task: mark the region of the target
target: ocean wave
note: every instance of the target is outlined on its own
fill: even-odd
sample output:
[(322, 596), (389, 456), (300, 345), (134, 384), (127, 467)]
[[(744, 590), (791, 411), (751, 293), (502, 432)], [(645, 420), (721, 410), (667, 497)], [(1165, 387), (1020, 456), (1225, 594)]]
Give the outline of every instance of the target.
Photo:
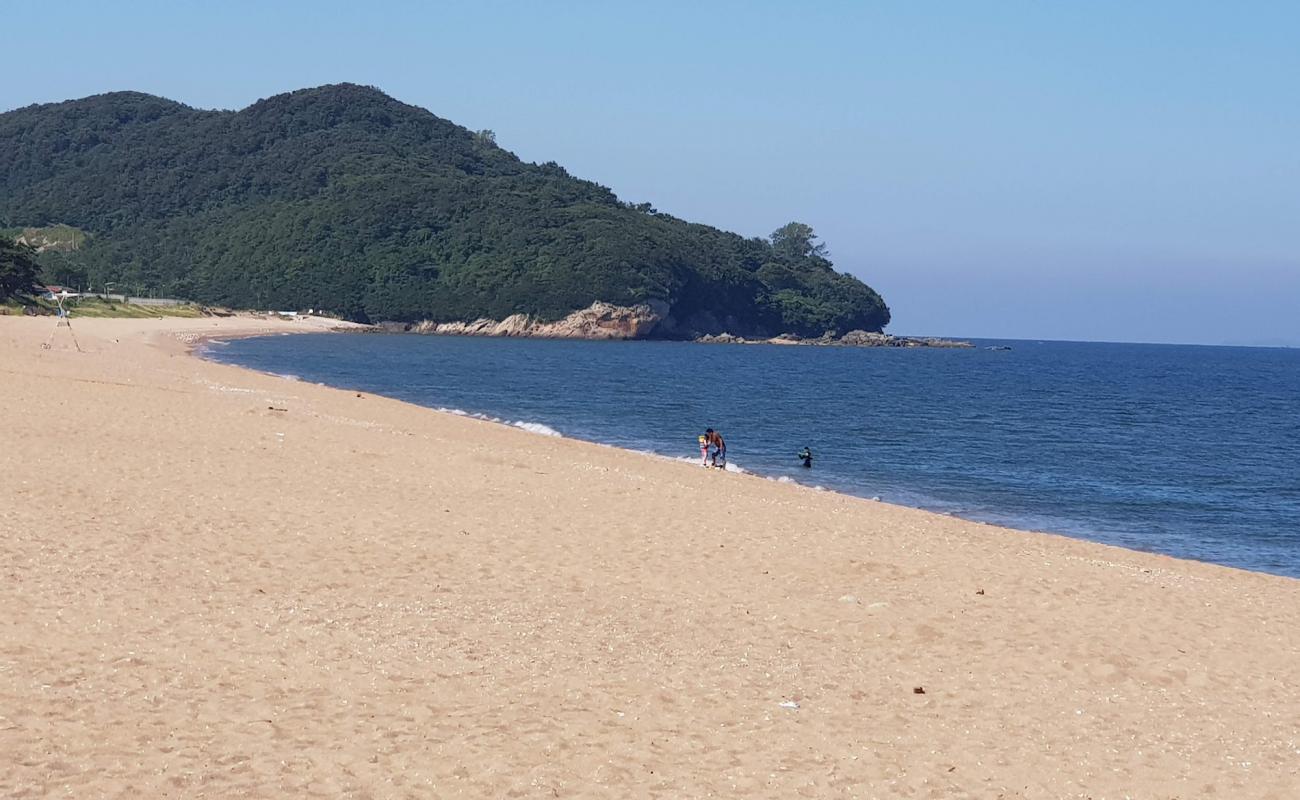
[(513, 421), (477, 412), (470, 412), (463, 409), (450, 407), (437, 407), (435, 411), (497, 424), (506, 425), (536, 434), (550, 437), (563, 438), (563, 434), (551, 427), (542, 423), (526, 421)]
[[(688, 456), (668, 455), (652, 450), (628, 448), (635, 452), (639, 452), (677, 462), (691, 464), (697, 466), (704, 466), (698, 456)], [(725, 465), (725, 471), (740, 474), (753, 474), (748, 470), (732, 462), (728, 461)]]
[(663, 454), (651, 449), (639, 449), (631, 448), (635, 452), (643, 453), (678, 462), (692, 464), (697, 466), (701, 465), (701, 460), (698, 456), (692, 457), (668, 455)]
[(551, 437), (562, 437), (561, 433), (550, 427), (541, 423), (520, 421), (509, 423), (514, 427), (536, 434)]

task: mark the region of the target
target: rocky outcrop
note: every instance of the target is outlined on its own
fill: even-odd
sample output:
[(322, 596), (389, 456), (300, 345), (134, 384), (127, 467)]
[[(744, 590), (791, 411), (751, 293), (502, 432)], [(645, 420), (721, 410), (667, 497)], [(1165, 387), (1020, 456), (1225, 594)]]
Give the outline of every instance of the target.
[(648, 338), (657, 325), (668, 315), (669, 308), (667, 304), (657, 299), (631, 307), (615, 305), (597, 301), (587, 308), (572, 313), (560, 320), (549, 322), (541, 321), (525, 314), (516, 314), (499, 321), (484, 318), (468, 322), (444, 322), (424, 321), (407, 328), (413, 332), (427, 334), (476, 336), (578, 339), (635, 339)]
[(837, 342), (842, 345), (872, 347), (889, 346), (896, 346), (897, 338), (883, 333), (870, 332), (859, 330), (855, 330), (847, 333)]
[[(374, 332), (408, 332), (437, 335), (606, 340), (623, 340), (657, 338), (685, 338), (670, 314), (670, 306), (663, 301), (652, 300), (633, 306), (621, 306), (598, 301), (557, 321), (542, 321), (525, 314), (515, 314), (500, 320), (481, 318), (473, 321), (441, 322), (427, 320), (415, 324), (382, 322), (368, 328)], [(749, 338), (727, 332), (708, 334), (696, 337), (695, 342), (717, 344), (768, 344), (869, 347), (922, 347), (971, 348), (972, 343), (925, 337), (900, 337), (878, 332), (855, 330), (841, 336), (829, 331), (816, 338), (805, 338), (789, 333), (770, 338), (762, 337)]]
[(761, 340), (748, 340), (742, 337), (727, 333), (713, 334), (698, 337), (695, 341), (701, 343), (740, 344), (751, 343), (754, 341), (763, 341)]
[(929, 337), (900, 337), (878, 332), (855, 330), (838, 337), (829, 331), (818, 338), (804, 339), (792, 334), (783, 334), (774, 338), (762, 339), (748, 339), (727, 333), (699, 337), (695, 341), (703, 343), (738, 344), (767, 344), (868, 347), (902, 347), (973, 348), (970, 342), (951, 340)]
[(899, 337), (886, 334), (858, 330), (849, 332), (839, 339), (838, 344), (850, 346), (881, 347), (927, 347), (950, 348), (973, 348), (970, 342), (929, 337)]

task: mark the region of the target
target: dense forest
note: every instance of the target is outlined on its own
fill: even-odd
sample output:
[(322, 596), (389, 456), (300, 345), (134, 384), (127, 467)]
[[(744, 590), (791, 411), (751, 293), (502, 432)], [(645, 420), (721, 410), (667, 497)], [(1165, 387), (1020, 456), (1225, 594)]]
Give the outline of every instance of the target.
[(573, 177), (556, 163), (528, 164), (497, 145), (491, 131), (473, 132), (368, 87), (344, 84), (280, 94), (236, 112), (199, 110), (153, 96), (126, 91), (0, 113), (0, 229), (65, 224), (87, 234), (75, 249), (50, 249), (39, 256), (48, 281), (151, 292), (235, 307), (316, 308), (359, 320), (467, 320), (523, 312), (551, 320), (600, 300), (622, 305), (660, 298), (673, 308), (665, 336), (715, 332), (821, 334), (824, 330), (881, 329), (890, 318), (881, 296), (854, 277), (836, 272), (809, 226), (791, 222), (768, 239), (748, 238), (659, 213), (649, 205), (624, 203), (602, 185)]

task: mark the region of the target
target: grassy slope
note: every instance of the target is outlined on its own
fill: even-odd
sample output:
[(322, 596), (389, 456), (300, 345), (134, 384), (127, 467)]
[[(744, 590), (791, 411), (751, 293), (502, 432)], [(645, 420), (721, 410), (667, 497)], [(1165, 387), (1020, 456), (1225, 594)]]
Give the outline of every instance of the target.
[(84, 231), (66, 224), (54, 224), (42, 227), (13, 228), (0, 231), (0, 235), (6, 235), (15, 239), (21, 237), (34, 247), (51, 249), (64, 252), (75, 251), (84, 246), (88, 237)]
[[(105, 301), (98, 298), (77, 298), (65, 302), (65, 306), (69, 311), (71, 317), (122, 318), (198, 317), (204, 314), (198, 305), (166, 306), (155, 307)], [(39, 315), (55, 315), (58, 307), (56, 302), (40, 298), (24, 298), (21, 300), (11, 299), (0, 301), (0, 315), (22, 315), (25, 308), (34, 308)]]

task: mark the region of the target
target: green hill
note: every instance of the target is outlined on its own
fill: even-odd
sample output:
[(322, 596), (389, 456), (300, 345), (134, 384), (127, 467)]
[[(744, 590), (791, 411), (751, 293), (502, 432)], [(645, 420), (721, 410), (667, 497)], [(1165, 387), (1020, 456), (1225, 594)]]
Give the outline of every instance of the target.
[(879, 295), (856, 278), (836, 272), (807, 226), (791, 224), (772, 240), (748, 238), (622, 202), (608, 188), (571, 176), (557, 164), (527, 164), (497, 145), (489, 131), (475, 133), (367, 87), (340, 84), (278, 95), (236, 112), (200, 110), (147, 94), (120, 92), (0, 113), (0, 230), (67, 225), (89, 234), (75, 248), (44, 259), (51, 281), (102, 286), (105, 282), (234, 307), (312, 307), (363, 320), (467, 320), (522, 312), (552, 320), (601, 300), (623, 306), (655, 298), (671, 304), (671, 316), (659, 333), (821, 334), (825, 330), (882, 329), (890, 315)]

